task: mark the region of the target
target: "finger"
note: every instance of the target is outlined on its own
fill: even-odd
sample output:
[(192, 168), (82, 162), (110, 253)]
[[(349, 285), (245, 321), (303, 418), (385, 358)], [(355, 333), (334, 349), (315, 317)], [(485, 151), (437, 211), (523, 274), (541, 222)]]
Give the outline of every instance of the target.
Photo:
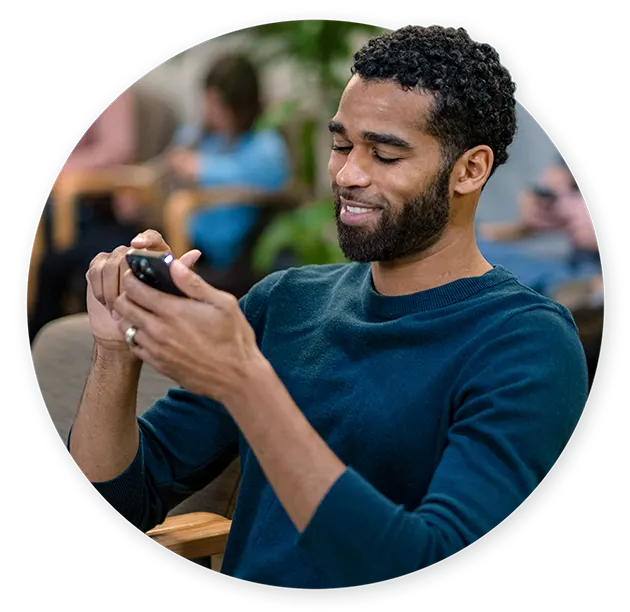
[(130, 300), (124, 292), (116, 300), (114, 306), (114, 311), (119, 314), (118, 327), (123, 334), (131, 324), (136, 328), (145, 330), (148, 334), (154, 337), (158, 337), (161, 335), (159, 330), (162, 326), (161, 321), (153, 314)]
[(197, 250), (198, 249), (194, 249), (182, 255), (179, 259), (187, 268), (192, 268), (193, 266), (198, 260), (201, 255), (201, 251)]
[(102, 276), (102, 281), (104, 300), (106, 306), (110, 312), (113, 311), (114, 303), (119, 294), (120, 288), (120, 280), (119, 276), (120, 264), (120, 260), (124, 258), (127, 248), (122, 246), (115, 249), (110, 255), (103, 267)]
[(120, 318), (117, 325), (120, 333), (126, 339), (126, 333), (130, 328), (134, 327), (136, 331), (134, 335), (134, 345), (127, 344), (131, 350), (140, 346), (140, 341), (144, 339), (145, 345), (147, 342), (147, 334), (141, 330), (133, 323), (126, 319)]
[(86, 277), (88, 284), (91, 289), (96, 300), (105, 305), (102, 280), (102, 270), (104, 263), (108, 258), (108, 254), (102, 252), (95, 256), (90, 263)]
[(182, 298), (161, 291), (150, 286), (136, 278), (129, 269), (123, 274), (122, 287), (124, 293), (128, 299), (145, 310), (153, 313), (159, 316), (167, 316), (176, 310), (176, 306)]
[(191, 270), (179, 260), (174, 260), (170, 266), (170, 270), (171, 276), (175, 284), (184, 294), (193, 299), (204, 302), (216, 305), (226, 305), (229, 301), (233, 301), (236, 299), (230, 294), (219, 290), (207, 283), (197, 274)]
[[(136, 327), (136, 332), (134, 336), (134, 344), (129, 346), (130, 351), (138, 358), (152, 367), (157, 371), (164, 374), (163, 367), (163, 363), (159, 358), (162, 350), (157, 342), (143, 329)], [(123, 336), (130, 327), (135, 327), (131, 322), (124, 319), (120, 321), (119, 327), (120, 331)]]
[(135, 248), (141, 248), (160, 251), (166, 251), (170, 252), (170, 248), (160, 233), (152, 229), (148, 229), (136, 236), (131, 242), (131, 246)]
[(123, 282), (124, 274), (128, 271), (130, 271), (129, 265), (127, 261), (126, 254), (123, 258), (122, 256), (119, 266), (118, 276), (119, 280), (118, 295), (123, 294)]
[(131, 352), (144, 363), (148, 365), (161, 374), (168, 377), (164, 362), (155, 357), (155, 353), (147, 347), (146, 343), (150, 341), (146, 335), (142, 333), (142, 330), (138, 330), (134, 338), (136, 345), (130, 347)]

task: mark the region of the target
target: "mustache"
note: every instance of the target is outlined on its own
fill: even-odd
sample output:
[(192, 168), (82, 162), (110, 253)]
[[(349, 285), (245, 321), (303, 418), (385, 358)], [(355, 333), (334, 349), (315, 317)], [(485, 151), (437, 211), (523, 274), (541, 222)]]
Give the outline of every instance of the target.
[(338, 202), (340, 198), (343, 198), (355, 202), (358, 204), (364, 204), (366, 205), (385, 208), (387, 206), (387, 202), (381, 199), (377, 201), (365, 196), (362, 190), (356, 188), (350, 189), (341, 187), (337, 184), (333, 184), (332, 187), (333, 194)]

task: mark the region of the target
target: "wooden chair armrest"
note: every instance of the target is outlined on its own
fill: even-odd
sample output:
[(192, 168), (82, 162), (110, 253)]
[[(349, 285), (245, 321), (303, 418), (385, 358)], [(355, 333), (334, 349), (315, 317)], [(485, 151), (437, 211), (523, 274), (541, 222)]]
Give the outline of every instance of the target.
[(166, 548), (188, 559), (192, 559), (209, 556), (223, 554), (232, 521), (217, 514), (202, 512), (195, 512), (177, 516), (169, 517), (161, 524), (148, 531), (147, 535)]
[(59, 176), (52, 190), (52, 241), (54, 248), (61, 250), (69, 248), (76, 241), (77, 223), (76, 205), (78, 196), (107, 192), (114, 193), (126, 190), (133, 190), (141, 195), (140, 201), (147, 202), (154, 202), (157, 192), (156, 184), (158, 177), (157, 172), (152, 168), (141, 166), (128, 165), (99, 170), (87, 171), (66, 172)]
[(274, 191), (266, 191), (245, 187), (233, 187), (231, 188), (217, 188), (195, 189), (186, 190), (196, 206), (211, 206), (215, 204), (252, 204), (262, 206), (272, 206), (282, 209), (290, 209), (299, 206), (303, 198), (298, 188), (292, 187)]
[(121, 165), (105, 169), (85, 171), (64, 172), (58, 178), (55, 184), (54, 190), (61, 188), (90, 193), (97, 193), (106, 190), (115, 190), (121, 188), (133, 188), (142, 189), (152, 186), (158, 178), (158, 173), (151, 167), (139, 165)]

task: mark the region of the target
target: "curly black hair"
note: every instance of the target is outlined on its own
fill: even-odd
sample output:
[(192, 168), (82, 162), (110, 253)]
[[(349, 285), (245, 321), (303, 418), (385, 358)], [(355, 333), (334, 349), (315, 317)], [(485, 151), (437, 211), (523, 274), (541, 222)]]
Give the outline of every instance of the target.
[(425, 128), (439, 143), (446, 164), (452, 164), (468, 149), (485, 143), (494, 151), (494, 162), (491, 173), (508, 159), (507, 149), (516, 133), (515, 85), (508, 71), (501, 63), (498, 52), (490, 45), (473, 41), (464, 28), (408, 26), (371, 39), (355, 55), (351, 73), (365, 80), (394, 80), (404, 88), (430, 92), (436, 99)]

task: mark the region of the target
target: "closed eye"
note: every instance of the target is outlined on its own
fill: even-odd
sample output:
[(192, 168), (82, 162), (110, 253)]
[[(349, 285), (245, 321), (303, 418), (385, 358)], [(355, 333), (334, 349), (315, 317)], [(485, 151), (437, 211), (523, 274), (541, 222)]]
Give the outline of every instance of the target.
[(352, 148), (352, 146), (343, 146), (337, 145), (333, 143), (332, 146), (332, 150), (338, 152), (344, 153), (348, 153)]
[(379, 163), (386, 164), (394, 164), (399, 161), (400, 161), (400, 158), (385, 158), (381, 157), (376, 151), (373, 154), (376, 159), (377, 159)]
[[(372, 154), (375, 159), (380, 163), (388, 165), (394, 164), (401, 160), (398, 158), (385, 158), (379, 155), (375, 149)], [(343, 154), (347, 154), (354, 148), (350, 145), (338, 145), (334, 143), (332, 145), (332, 150), (339, 153)]]

